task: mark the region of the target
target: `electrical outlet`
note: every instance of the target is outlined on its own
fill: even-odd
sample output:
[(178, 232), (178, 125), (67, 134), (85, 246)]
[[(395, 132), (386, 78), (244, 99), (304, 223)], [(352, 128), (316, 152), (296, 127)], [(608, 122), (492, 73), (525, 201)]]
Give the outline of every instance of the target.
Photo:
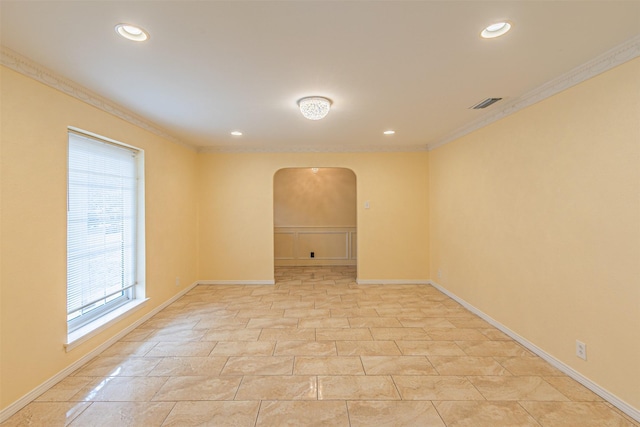
[(441, 279), (442, 277), (442, 273), (441, 269), (438, 269), (437, 274), (438, 279)]
[(175, 282), (175, 286), (178, 287), (180, 286), (180, 278), (178, 277), (176, 277)]
[(310, 258), (315, 258), (315, 252), (311, 251), (313, 252), (310, 252)]
[(586, 349), (586, 344), (577, 340), (576, 341), (576, 356), (584, 360), (587, 360)]

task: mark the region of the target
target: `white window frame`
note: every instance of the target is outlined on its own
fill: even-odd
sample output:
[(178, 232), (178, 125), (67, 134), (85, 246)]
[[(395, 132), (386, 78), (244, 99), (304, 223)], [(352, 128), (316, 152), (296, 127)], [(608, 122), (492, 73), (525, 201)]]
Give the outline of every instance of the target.
[(144, 155), (144, 150), (118, 141), (73, 127), (68, 127), (68, 138), (78, 136), (130, 150), (135, 153), (137, 180), (136, 217), (135, 284), (125, 291), (125, 297), (120, 297), (113, 301), (93, 310), (77, 319), (68, 322), (67, 342), (65, 344), (66, 352), (71, 350), (141, 307), (147, 301), (145, 289), (145, 236)]

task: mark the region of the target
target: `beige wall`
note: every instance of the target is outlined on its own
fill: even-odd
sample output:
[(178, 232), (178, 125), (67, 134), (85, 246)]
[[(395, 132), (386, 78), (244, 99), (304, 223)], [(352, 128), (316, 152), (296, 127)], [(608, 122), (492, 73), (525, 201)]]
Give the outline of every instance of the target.
[[(273, 214), (274, 174), (282, 168), (335, 167), (352, 169), (356, 176), (358, 205), (357, 209), (358, 243), (358, 278), (366, 280), (402, 279), (409, 280), (429, 280), (427, 206), (428, 152), (416, 153), (292, 153), (288, 154), (264, 153), (212, 153), (199, 155), (200, 192), (199, 203), (200, 238), (199, 243), (199, 278), (203, 280), (274, 280), (274, 219)], [(370, 200), (370, 209), (364, 209), (364, 203)]]
[[(640, 336), (640, 84), (640, 63), (637, 59), (429, 153), (198, 154), (172, 143), (9, 70), (1, 68), (0, 172), (1, 176), (0, 209), (0, 408), (6, 407), (175, 294), (175, 277), (180, 276), (184, 287), (196, 280), (268, 280), (273, 278), (274, 174), (283, 167), (341, 167), (353, 170), (357, 178), (358, 271), (360, 280), (424, 280), (431, 278), (633, 406), (640, 407), (640, 344), (636, 337)], [(147, 292), (152, 299), (144, 308), (71, 352), (64, 353), (66, 290), (66, 127), (71, 125), (144, 148), (146, 165)], [(588, 362), (574, 356), (575, 339), (587, 342)]]
[[(274, 177), (274, 253), (276, 266), (307, 265), (356, 265), (357, 241), (356, 219), (357, 215), (356, 176), (351, 170), (343, 168), (288, 168), (277, 171)], [(309, 256), (313, 251), (314, 257)]]
[[(430, 230), (432, 279), (593, 381), (634, 406), (640, 407), (640, 228), (640, 60), (636, 59), (451, 143), (430, 152)], [(588, 361), (583, 361), (575, 356), (575, 339), (586, 342)]]
[[(55, 90), (5, 68), (0, 68), (1, 94), (0, 148), (1, 158), (1, 219), (0, 322), (1, 326), (0, 371), (0, 409), (6, 407), (65, 368), (196, 280), (196, 153), (161, 138)], [(145, 149), (146, 189), (146, 281), (147, 296), (151, 298), (140, 310), (68, 353), (63, 348), (66, 337), (66, 191), (67, 126), (73, 126)], [(175, 277), (181, 277), (181, 287), (175, 287)]]
[(316, 174), (309, 168), (286, 168), (278, 171), (274, 177), (274, 226), (279, 227), (356, 227), (356, 176), (351, 170), (342, 168), (317, 168)]

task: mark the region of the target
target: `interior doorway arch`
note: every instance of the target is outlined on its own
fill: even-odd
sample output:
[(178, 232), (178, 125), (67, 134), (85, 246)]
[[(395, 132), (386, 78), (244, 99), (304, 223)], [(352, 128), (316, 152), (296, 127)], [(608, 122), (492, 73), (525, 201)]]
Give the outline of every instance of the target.
[(322, 167), (309, 167), (307, 168), (286, 168), (278, 170), (274, 175), (274, 263), (275, 267), (296, 266), (357, 266), (357, 197), (356, 174), (348, 168)]

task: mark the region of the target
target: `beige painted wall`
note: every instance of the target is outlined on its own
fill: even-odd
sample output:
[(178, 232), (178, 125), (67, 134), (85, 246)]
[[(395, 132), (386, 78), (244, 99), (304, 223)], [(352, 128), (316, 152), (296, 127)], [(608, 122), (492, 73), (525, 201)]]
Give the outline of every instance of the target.
[[(640, 254), (640, 59), (636, 59), (451, 143), (430, 152), (430, 238), (432, 279), (631, 405), (640, 409)], [(588, 361), (583, 361), (575, 356), (575, 339), (586, 342)]]
[[(1, 129), (0, 134), (1, 170), (1, 205), (0, 334), (2, 338), (0, 352), (0, 409), (6, 407), (65, 368), (196, 280), (196, 153), (161, 138), (55, 90), (5, 68), (0, 68)], [(66, 337), (66, 190), (67, 126), (73, 126), (145, 149), (146, 191), (146, 281), (147, 296), (151, 298), (143, 308), (68, 353), (63, 348)], [(175, 277), (180, 277), (182, 285), (175, 287)]]
[[(356, 230), (357, 207), (356, 190), (356, 177), (352, 170), (342, 168), (287, 168), (277, 171), (274, 177), (274, 253), (276, 266), (307, 265), (356, 265), (356, 260), (351, 255), (356, 252), (357, 237)], [(309, 257), (312, 251), (315, 258)]]
[[(273, 178), (278, 169), (296, 167), (339, 167), (351, 169), (355, 173), (357, 182), (358, 274), (360, 280), (404, 279), (409, 280), (429, 280), (427, 207), (428, 153), (212, 153), (198, 155), (200, 188), (199, 205), (200, 236), (199, 245), (199, 278), (203, 280), (274, 280), (273, 198)], [(370, 200), (370, 209), (364, 209), (364, 203)]]
[[(175, 277), (180, 276), (184, 287), (196, 280), (268, 280), (273, 278), (273, 176), (279, 169), (291, 167), (340, 167), (352, 169), (357, 177), (358, 270), (360, 280), (390, 279), (425, 280), (431, 278), (633, 406), (640, 407), (640, 343), (640, 197), (640, 63), (637, 59), (429, 153), (198, 154), (176, 145), (9, 70), (1, 68), (0, 191), (0, 409), (7, 406), (176, 293)], [(66, 126), (75, 126), (144, 148), (146, 161), (147, 294), (153, 299), (140, 311), (67, 354), (62, 347), (65, 337)], [(575, 339), (587, 342), (588, 362), (574, 356)]]
[(319, 168), (315, 174), (310, 168), (288, 168), (277, 171), (274, 177), (274, 226), (279, 227), (356, 227), (356, 176), (351, 170), (342, 168)]

